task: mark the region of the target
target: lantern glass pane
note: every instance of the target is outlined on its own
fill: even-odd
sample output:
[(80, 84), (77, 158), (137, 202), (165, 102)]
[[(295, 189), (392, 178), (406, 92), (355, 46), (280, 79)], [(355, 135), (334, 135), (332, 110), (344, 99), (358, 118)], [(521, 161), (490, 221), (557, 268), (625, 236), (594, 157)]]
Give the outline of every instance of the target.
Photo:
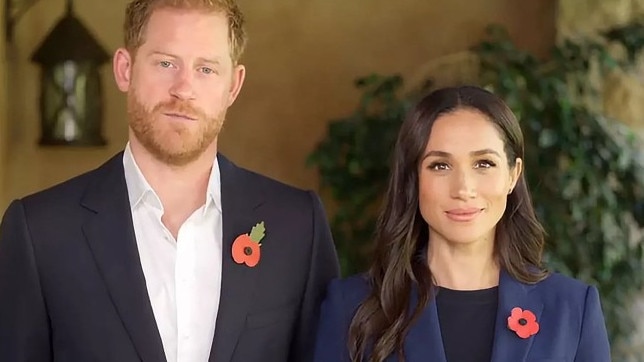
[(100, 76), (98, 69), (92, 62), (65, 61), (48, 68), (43, 69), (41, 103), (41, 115), (42, 131), (41, 144), (56, 145), (62, 144), (69, 145), (104, 145), (105, 141), (101, 135), (102, 127), (102, 100)]

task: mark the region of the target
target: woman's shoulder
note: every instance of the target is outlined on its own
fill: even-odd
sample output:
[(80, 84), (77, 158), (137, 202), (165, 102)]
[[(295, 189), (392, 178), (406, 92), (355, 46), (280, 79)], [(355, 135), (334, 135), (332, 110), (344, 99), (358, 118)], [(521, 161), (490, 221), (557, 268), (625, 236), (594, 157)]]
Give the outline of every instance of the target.
[(334, 304), (344, 305), (346, 307), (355, 307), (364, 301), (368, 297), (372, 290), (372, 285), (369, 276), (366, 274), (357, 274), (349, 276), (333, 279), (328, 285), (326, 299)]
[(336, 278), (329, 283), (326, 296), (321, 306), (317, 335), (314, 361), (349, 361), (347, 342), (353, 317), (362, 302), (367, 299), (371, 291), (371, 285), (369, 278), (366, 274), (359, 274), (341, 278)]
[(539, 284), (553, 288), (565, 290), (569, 290), (572, 292), (577, 292), (584, 291), (591, 285), (581, 280), (558, 272), (550, 272), (546, 278), (539, 283)]
[(546, 298), (558, 301), (568, 300), (584, 302), (589, 294), (593, 294), (597, 293), (597, 288), (594, 286), (578, 279), (556, 272), (551, 272), (545, 279), (536, 284), (537, 287)]

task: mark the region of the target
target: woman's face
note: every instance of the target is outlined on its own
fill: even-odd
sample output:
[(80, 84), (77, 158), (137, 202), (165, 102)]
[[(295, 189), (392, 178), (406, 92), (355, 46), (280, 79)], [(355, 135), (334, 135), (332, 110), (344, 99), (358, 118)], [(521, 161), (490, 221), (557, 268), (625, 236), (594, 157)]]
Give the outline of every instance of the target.
[(472, 109), (460, 109), (439, 117), (434, 124), (422, 159), (419, 165), (419, 208), (422, 216), (429, 226), (430, 239), (433, 243), (442, 242), (463, 244), (474, 243), (493, 243), (495, 227), (505, 212), (508, 195), (514, 187), (519, 177), (523, 161), (517, 157), (514, 168), (510, 168), (503, 141), (499, 129), (482, 114)]

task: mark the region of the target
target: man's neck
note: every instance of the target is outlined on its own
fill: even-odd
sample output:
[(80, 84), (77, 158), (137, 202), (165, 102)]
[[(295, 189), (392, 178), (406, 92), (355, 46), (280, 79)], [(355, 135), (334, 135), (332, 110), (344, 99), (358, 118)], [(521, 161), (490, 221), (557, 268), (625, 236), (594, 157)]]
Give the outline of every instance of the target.
[(180, 227), (191, 214), (206, 202), (208, 184), (216, 155), (216, 141), (211, 144), (197, 159), (183, 166), (173, 166), (163, 163), (151, 154), (139, 143), (135, 140), (130, 140), (130, 148), (133, 156), (141, 172), (159, 198), (164, 209), (163, 222), (176, 239)]

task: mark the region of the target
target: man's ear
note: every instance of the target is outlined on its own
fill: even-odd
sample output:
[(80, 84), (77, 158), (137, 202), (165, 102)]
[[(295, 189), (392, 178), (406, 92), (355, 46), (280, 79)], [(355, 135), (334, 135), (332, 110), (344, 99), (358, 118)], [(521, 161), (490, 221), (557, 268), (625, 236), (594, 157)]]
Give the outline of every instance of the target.
[(244, 65), (239, 64), (234, 67), (232, 77), (231, 87), (229, 93), (228, 106), (231, 106), (233, 104), (240, 92), (245, 79), (246, 71)]
[(113, 70), (115, 81), (119, 90), (123, 92), (127, 92), (130, 87), (131, 77), (133, 62), (133, 58), (130, 53), (124, 48), (120, 48), (116, 50), (113, 59)]

